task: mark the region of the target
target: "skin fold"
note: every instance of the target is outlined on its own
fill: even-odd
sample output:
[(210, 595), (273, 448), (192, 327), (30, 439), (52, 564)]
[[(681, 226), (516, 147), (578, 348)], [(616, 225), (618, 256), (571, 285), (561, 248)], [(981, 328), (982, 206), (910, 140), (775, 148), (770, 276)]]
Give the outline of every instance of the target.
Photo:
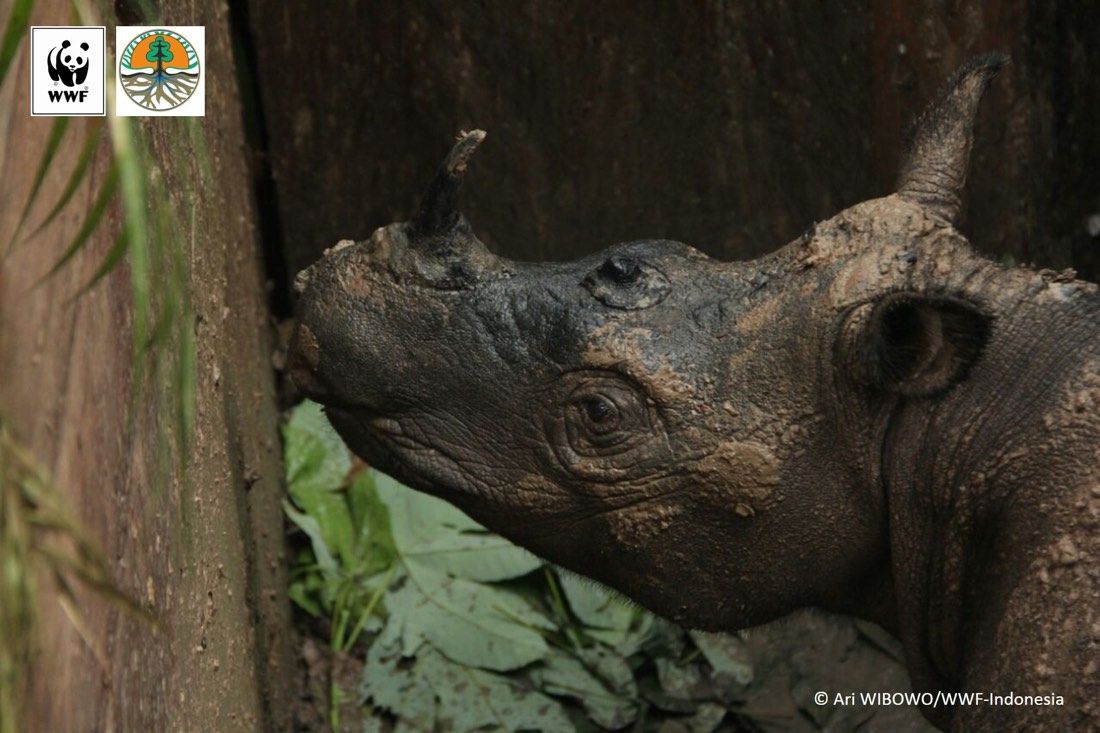
[(647, 240), (621, 244), (572, 263), (520, 263), (495, 256), (479, 241), (456, 205), (462, 175), (484, 132), (462, 133), (411, 221), (382, 227), (363, 243), (342, 242), (298, 277), (299, 319), (291, 349), (290, 370), (304, 393), (326, 405), (328, 417), (356, 454), (413, 487), (448, 499), (488, 527), (556, 563), (612, 586), (653, 611), (692, 628), (735, 631), (809, 606), (850, 613), (882, 624), (901, 638), (915, 690), (1061, 695), (1063, 706), (941, 706), (922, 710), (938, 726), (958, 730), (1064, 730), (1100, 727), (1100, 311), (1098, 288), (1067, 273), (1003, 267), (979, 255), (953, 226), (965, 182), (974, 115), (983, 92), (1005, 60), (991, 55), (965, 65), (920, 119), (895, 194), (851, 206), (772, 254), (747, 262), (719, 262), (680, 242)]

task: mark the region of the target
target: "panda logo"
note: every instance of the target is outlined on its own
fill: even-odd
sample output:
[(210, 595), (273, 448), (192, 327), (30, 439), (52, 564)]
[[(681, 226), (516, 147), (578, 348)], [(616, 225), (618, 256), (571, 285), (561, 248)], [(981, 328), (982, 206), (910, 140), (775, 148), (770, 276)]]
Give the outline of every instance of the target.
[(78, 50), (74, 48), (69, 40), (64, 40), (60, 46), (51, 50), (47, 57), (47, 65), (50, 78), (55, 81), (61, 81), (66, 87), (74, 87), (84, 82), (89, 70), (89, 58), (87, 53), (90, 45), (86, 42), (81, 43)]

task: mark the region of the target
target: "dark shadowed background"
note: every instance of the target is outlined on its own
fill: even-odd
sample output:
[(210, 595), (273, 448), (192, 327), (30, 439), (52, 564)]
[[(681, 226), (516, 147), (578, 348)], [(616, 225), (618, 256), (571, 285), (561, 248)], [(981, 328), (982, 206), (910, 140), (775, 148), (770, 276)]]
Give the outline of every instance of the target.
[(480, 127), (490, 134), (469, 175), (466, 209), (483, 240), (509, 257), (564, 260), (633, 238), (675, 238), (722, 258), (747, 258), (774, 249), (845, 206), (890, 192), (908, 124), (954, 68), (973, 55), (1001, 49), (1014, 59), (983, 103), (963, 230), (991, 255), (1058, 268), (1075, 266), (1094, 279), (1100, 268), (1100, 241), (1087, 232), (1087, 218), (1100, 211), (1100, 129), (1094, 113), (1100, 103), (1100, 14), (1092, 3), (1004, 0), (993, 2), (546, 2), (327, 2), (322, 5), (255, 0), (247, 5), (267, 149), (271, 226), (285, 248), (286, 272), (292, 275), (340, 238), (365, 239), (375, 227), (409, 216), (422, 189), (458, 129)]

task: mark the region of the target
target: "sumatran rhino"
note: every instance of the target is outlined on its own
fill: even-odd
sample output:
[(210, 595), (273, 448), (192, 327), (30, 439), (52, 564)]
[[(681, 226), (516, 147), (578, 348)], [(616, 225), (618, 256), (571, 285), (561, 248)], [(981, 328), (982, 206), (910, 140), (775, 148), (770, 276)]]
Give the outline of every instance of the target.
[(334, 427), (363, 459), (420, 490), (446, 498), (487, 526), (554, 562), (612, 586), (657, 613), (690, 627), (727, 631), (756, 625), (811, 605), (878, 621), (901, 638), (915, 690), (1053, 696), (1032, 706), (945, 705), (922, 709), (938, 726), (960, 730), (1067, 729), (1100, 726), (1100, 297), (1097, 287), (1062, 273), (999, 265), (978, 254), (952, 225), (960, 207), (978, 99), (1005, 59), (987, 56), (963, 67), (919, 120), (894, 194), (848, 208), (771, 255), (747, 262), (719, 262), (678, 241), (635, 240), (571, 263), (520, 263), (488, 252), (456, 207), (459, 184), (483, 131), (461, 134), (411, 221), (379, 228), (367, 242), (341, 243), (299, 277), (300, 317), (291, 349), (291, 373), (306, 394), (324, 403)]

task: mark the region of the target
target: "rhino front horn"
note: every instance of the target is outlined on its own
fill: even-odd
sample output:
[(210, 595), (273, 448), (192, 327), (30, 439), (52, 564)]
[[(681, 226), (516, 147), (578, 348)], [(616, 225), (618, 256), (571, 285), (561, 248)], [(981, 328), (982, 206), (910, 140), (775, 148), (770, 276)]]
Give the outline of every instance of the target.
[(460, 133), (457, 141), (443, 162), (424, 197), (416, 215), (411, 222), (411, 234), (415, 237), (423, 237), (448, 233), (454, 229), (462, 218), (458, 208), (458, 196), (469, 159), (486, 136), (485, 132), (479, 129)]
[(940, 218), (953, 223), (959, 213), (973, 139), (974, 120), (979, 103), (989, 83), (1009, 60), (1005, 54), (991, 54), (973, 59), (956, 72), (937, 101), (933, 102), (917, 120), (906, 160), (901, 170), (897, 188), (898, 196), (921, 205)]

